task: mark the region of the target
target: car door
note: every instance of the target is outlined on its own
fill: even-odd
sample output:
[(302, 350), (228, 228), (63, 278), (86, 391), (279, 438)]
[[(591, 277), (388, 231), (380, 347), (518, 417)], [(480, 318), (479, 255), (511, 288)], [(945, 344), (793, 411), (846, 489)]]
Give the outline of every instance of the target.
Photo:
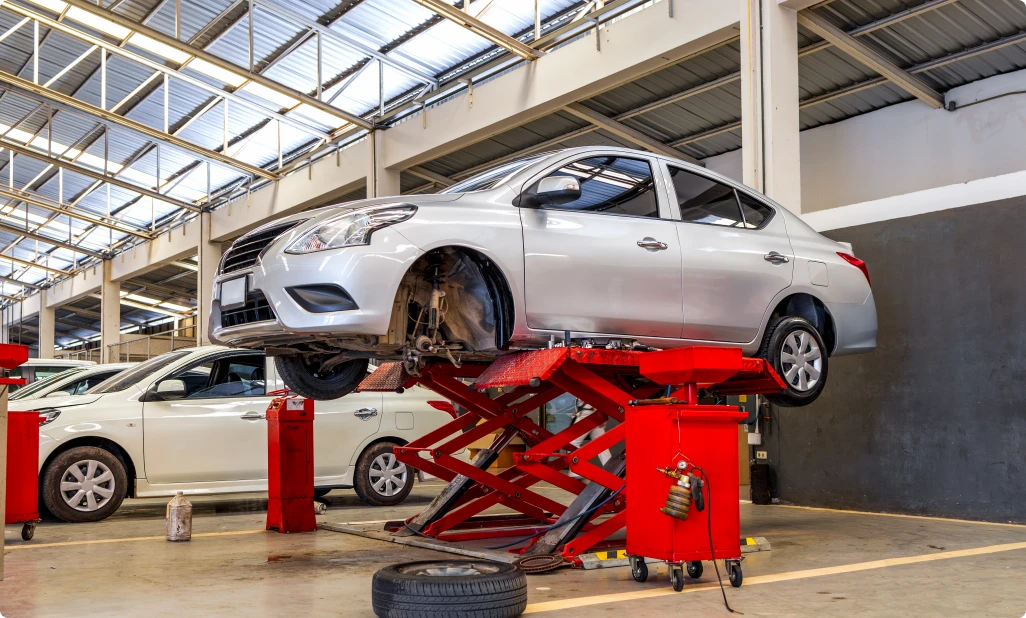
[(263, 415), (273, 397), (265, 394), (265, 358), (263, 353), (248, 351), (217, 352), (161, 378), (158, 382), (173, 379), (183, 380), (187, 392), (183, 398), (162, 401), (147, 401), (143, 404), (144, 450), (147, 479), (150, 484), (223, 482), (267, 479), (267, 430)]
[(581, 197), (570, 203), (540, 208), (521, 208), (525, 257), (526, 318), (529, 327), (536, 329), (645, 337), (679, 338), (682, 322), (681, 258), (678, 238), (659, 175), (655, 173), (653, 159), (640, 155), (609, 154), (580, 158), (565, 162), (545, 175), (574, 176), (580, 181)]
[(379, 431), (381, 420), (385, 413), (381, 392), (353, 392), (339, 399), (315, 402), (314, 445), (315, 453), (314, 462), (316, 479), (322, 479), (344, 475), (361, 445)]
[[(793, 255), (782, 216), (774, 216), (773, 208), (727, 184), (693, 170), (667, 163), (668, 187), (678, 206), (681, 220), (676, 224), (681, 248), (683, 271), (683, 305), (684, 323), (682, 335), (685, 339), (742, 343), (751, 342), (757, 335), (767, 308), (777, 294), (792, 283)], [(738, 196), (744, 197), (744, 211)]]

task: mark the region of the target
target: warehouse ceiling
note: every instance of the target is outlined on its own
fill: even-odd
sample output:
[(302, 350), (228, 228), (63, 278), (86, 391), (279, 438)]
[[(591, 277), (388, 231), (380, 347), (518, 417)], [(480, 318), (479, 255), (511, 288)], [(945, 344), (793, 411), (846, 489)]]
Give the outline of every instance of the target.
[[(0, 270), (0, 292), (8, 302), (134, 244), (306, 164), (317, 153), (359, 140), (370, 125), (399, 122), (458, 93), (469, 77), (478, 84), (525, 61), (512, 47), (499, 45), (425, 7), (426, 0), (103, 0), (102, 8), (84, 0), (8, 0), (0, 4)], [(1026, 5), (1020, 0), (827, 0), (813, 9), (818, 15), (941, 93), (969, 82), (1026, 67)], [(698, 160), (740, 148), (740, 49), (736, 39), (582, 101), (584, 105)], [(912, 99), (912, 95), (801, 26), (799, 30), (801, 125), (805, 130)], [(495, 164), (533, 152), (589, 144), (638, 145), (569, 113), (558, 112), (511, 129), (402, 173), (402, 192), (432, 192)], [(594, 36), (589, 19), (598, 13), (604, 20), (635, 9), (661, 10), (653, 0), (606, 0), (604, 9), (583, 0), (541, 0), (541, 38), (534, 42), (534, 3), (526, 0), (476, 0), (464, 8), (462, 0), (454, 4), (500, 32), (544, 50), (584, 36)], [(145, 296), (184, 307), (195, 306), (195, 276), (159, 282), (184, 270), (171, 266), (124, 285), (125, 291), (151, 284)], [(160, 321), (169, 316), (123, 304), (123, 328), (133, 328), (132, 318)], [(83, 326), (69, 336), (87, 340), (99, 333), (98, 318)], [(173, 289), (182, 282), (179, 297), (156, 291), (155, 285)], [(362, 189), (345, 198), (362, 198)]]

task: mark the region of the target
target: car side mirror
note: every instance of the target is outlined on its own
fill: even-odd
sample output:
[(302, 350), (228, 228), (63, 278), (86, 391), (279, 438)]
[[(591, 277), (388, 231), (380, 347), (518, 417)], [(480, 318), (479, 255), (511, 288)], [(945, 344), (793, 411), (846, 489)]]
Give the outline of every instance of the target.
[(548, 205), (563, 205), (581, 198), (581, 189), (579, 180), (572, 176), (560, 176), (549, 176), (542, 179), (530, 190), (523, 195), (520, 206), (530, 208), (537, 208)]
[(154, 400), (172, 400), (184, 398), (187, 395), (185, 383), (179, 379), (168, 379), (158, 383), (154, 392)]
[(72, 394), (66, 391), (57, 390), (59, 391), (54, 391), (47, 394), (44, 398), (61, 397), (66, 397)]

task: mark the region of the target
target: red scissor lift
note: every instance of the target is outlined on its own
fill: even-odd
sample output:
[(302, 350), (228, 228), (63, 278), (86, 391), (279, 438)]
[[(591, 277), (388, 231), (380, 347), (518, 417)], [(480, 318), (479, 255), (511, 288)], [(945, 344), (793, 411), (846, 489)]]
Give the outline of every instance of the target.
[[(400, 363), (384, 364), (359, 386), (362, 391), (390, 391), (421, 384), (464, 408), (468, 413), (394, 451), (400, 461), (450, 482), (424, 511), (392, 529), (395, 535), (421, 535), (452, 542), (533, 536), (514, 551), (529, 556), (548, 557), (579, 566), (581, 554), (616, 545), (623, 548), (623, 540), (608, 540), (627, 524), (628, 491), (668, 491), (668, 479), (626, 485), (627, 454), (625, 450), (601, 467), (590, 462), (594, 456), (625, 441), (632, 410), (696, 411), (729, 413), (736, 424), (737, 407), (698, 405), (700, 389), (719, 395), (779, 392), (785, 385), (763, 359), (744, 358), (739, 348), (694, 347), (648, 352), (570, 346), (509, 354), (488, 365), (466, 364), (459, 368), (445, 361), (431, 361), (416, 377), (407, 374)], [(566, 392), (592, 405), (597, 412), (554, 434), (526, 416)], [(517, 436), (527, 445), (526, 451), (515, 455), (515, 465), (495, 474), (488, 469), (502, 450)], [(542, 480), (577, 496), (570, 504), (563, 504), (532, 489)], [(469, 464), (453, 454), (494, 432), (498, 432), (489, 448), (481, 450)], [(599, 438), (577, 449), (570, 443), (611, 418), (619, 423)], [(501, 504), (519, 515), (481, 515), (485, 510)], [(493, 399), (484, 392), (489, 389), (503, 391)], [(723, 454), (733, 458), (736, 484), (736, 451)], [(580, 479), (564, 474), (569, 467)], [(524, 567), (534, 563), (520, 559)]]

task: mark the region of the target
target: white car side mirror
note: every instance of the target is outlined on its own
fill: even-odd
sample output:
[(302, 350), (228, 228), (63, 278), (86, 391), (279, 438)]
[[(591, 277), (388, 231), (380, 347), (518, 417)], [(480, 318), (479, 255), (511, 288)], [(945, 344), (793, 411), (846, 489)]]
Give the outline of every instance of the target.
[(179, 379), (169, 379), (161, 381), (158, 385), (155, 392), (157, 396), (158, 400), (170, 400), (182, 398), (186, 396), (186, 387), (184, 382)]
[(524, 194), (521, 199), (521, 206), (535, 208), (547, 205), (562, 205), (581, 198), (581, 189), (579, 180), (572, 176), (557, 175), (543, 178), (537, 184), (535, 189)]
[(72, 394), (66, 391), (57, 390), (59, 391), (54, 391), (47, 394), (44, 398), (61, 397), (66, 397)]

